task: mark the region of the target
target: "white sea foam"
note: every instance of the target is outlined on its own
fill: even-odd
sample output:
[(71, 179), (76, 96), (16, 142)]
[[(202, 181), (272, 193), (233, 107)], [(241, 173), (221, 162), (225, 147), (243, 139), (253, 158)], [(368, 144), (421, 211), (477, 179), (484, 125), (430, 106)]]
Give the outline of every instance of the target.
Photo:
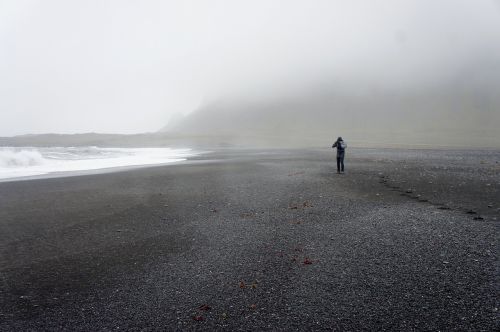
[(0, 179), (5, 179), (48, 174), (53, 173), (82, 171), (104, 169), (116, 167), (151, 165), (168, 163), (182, 161), (194, 153), (189, 149), (153, 148), (101, 148), (100, 147), (53, 147), (49, 148), (17, 147), (0, 147)]
[(0, 168), (4, 168), (27, 167), (41, 165), (44, 163), (44, 159), (42, 155), (38, 151), (34, 150), (22, 150), (18, 151), (7, 149), (2, 148), (0, 151)]

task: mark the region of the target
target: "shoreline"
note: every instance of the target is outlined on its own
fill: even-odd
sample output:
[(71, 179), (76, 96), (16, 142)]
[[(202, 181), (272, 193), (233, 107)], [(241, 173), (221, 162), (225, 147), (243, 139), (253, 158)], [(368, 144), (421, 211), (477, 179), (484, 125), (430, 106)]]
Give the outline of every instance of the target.
[[(201, 155), (204, 155), (210, 153), (209, 151), (195, 150), (191, 151), (189, 156), (184, 156), (177, 158), (172, 158), (172, 161), (156, 163), (137, 164), (125, 165), (120, 165), (108, 167), (89, 169), (47, 172), (39, 174), (18, 176), (10, 177), (0, 178), (0, 183), (4, 182), (25, 181), (41, 179), (45, 179), (77, 176), (97, 174), (105, 174), (110, 173), (150, 167), (160, 167), (182, 163), (195, 158)], [(20, 149), (25, 147), (16, 147)], [(30, 146), (25, 148), (31, 148)]]
[[(238, 154), (245, 151), (255, 151), (261, 153), (270, 153), (284, 151), (295, 151), (304, 149), (263, 148), (253, 147), (241, 148), (231, 147), (225, 148), (213, 148), (204, 150), (200, 149), (194, 150), (193, 154), (182, 160), (178, 161), (154, 164), (145, 164), (107, 167), (98, 169), (52, 172), (43, 174), (23, 176), (7, 178), (0, 178), (0, 183), (5, 182), (22, 181), (52, 178), (66, 177), (97, 174), (103, 174), (131, 170), (138, 168), (159, 167), (194, 161), (204, 160), (197, 157), (209, 154), (223, 153), (225, 154), (235, 152)], [(480, 148), (464, 148), (444, 146), (440, 148), (406, 147), (370, 147), (366, 146), (360, 147), (356, 146), (349, 148), (349, 152), (374, 152), (377, 156), (382, 152), (403, 153), (412, 152), (447, 152), (456, 153), (487, 152), (500, 153), (500, 149), (484, 147)], [(329, 151), (331, 147), (311, 147), (309, 151)], [(211, 160), (206, 159), (207, 163)], [(32, 149), (37, 147), (28, 147)], [(22, 147), (14, 147), (17, 148), (24, 148)], [(500, 164), (500, 161), (496, 164)]]
[(72, 171), (51, 172), (43, 174), (36, 175), (15, 177), (9, 178), (0, 178), (0, 183), (7, 182), (27, 181), (34, 180), (46, 179), (81, 176), (88, 175), (106, 174), (131, 170), (152, 167), (162, 167), (166, 166), (179, 164), (187, 161), (187, 158), (182, 160), (170, 162), (154, 164), (133, 165), (121, 166), (110, 167), (95, 169)]

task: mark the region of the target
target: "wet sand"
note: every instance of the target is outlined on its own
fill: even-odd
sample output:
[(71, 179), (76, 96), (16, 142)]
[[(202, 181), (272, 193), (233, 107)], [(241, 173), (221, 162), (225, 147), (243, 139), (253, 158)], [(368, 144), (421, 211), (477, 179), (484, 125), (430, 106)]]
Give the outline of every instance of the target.
[(498, 222), (500, 218), (500, 151), (455, 151), (350, 149), (346, 157), (346, 174), (338, 175), (334, 168), (334, 152), (326, 150), (225, 150), (202, 156), (181, 164), (94, 175), (0, 183), (0, 330), (213, 330), (498, 330)]

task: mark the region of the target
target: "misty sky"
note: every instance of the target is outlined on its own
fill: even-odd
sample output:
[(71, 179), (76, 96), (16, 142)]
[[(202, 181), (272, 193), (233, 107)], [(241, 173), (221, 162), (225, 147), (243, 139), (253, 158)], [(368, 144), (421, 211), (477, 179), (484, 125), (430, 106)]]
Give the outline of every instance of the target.
[(172, 114), (189, 112), (210, 101), (225, 97), (255, 99), (306, 92), (318, 82), (334, 80), (342, 93), (354, 95), (373, 90), (414, 92), (431, 90), (466, 73), (478, 71), (476, 76), (468, 74), (479, 89), (500, 90), (500, 35), (500, 0), (360, 0), (338, 1), (302, 0), (195, 1), (59, 0), (0, 0), (0, 136), (51, 132), (64, 133), (87, 132), (130, 133), (156, 131), (165, 125)]

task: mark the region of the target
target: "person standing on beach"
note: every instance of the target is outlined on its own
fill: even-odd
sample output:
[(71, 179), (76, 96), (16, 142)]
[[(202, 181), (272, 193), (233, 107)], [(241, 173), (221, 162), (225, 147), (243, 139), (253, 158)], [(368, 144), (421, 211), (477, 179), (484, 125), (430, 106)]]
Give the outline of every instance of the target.
[(337, 156), (336, 154), (337, 162), (337, 173), (344, 173), (344, 162), (345, 150), (347, 146), (347, 145), (342, 138), (343, 137), (338, 137), (337, 141), (332, 145), (332, 148), (337, 148)]

